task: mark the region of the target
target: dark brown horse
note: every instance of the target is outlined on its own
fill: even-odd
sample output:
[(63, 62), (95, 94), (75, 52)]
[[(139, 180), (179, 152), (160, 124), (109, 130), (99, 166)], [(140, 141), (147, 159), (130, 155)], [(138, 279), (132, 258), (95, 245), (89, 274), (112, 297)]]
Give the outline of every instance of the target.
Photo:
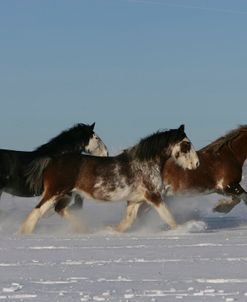
[[(242, 177), (242, 170), (243, 164), (247, 157), (247, 125), (243, 125), (231, 131), (198, 151), (197, 152), (200, 162), (200, 166), (195, 170), (184, 170), (176, 164), (172, 158), (166, 162), (163, 171), (163, 180), (165, 189), (164, 191), (165, 195), (181, 195), (194, 196), (198, 194), (204, 194), (217, 193), (225, 196), (226, 198), (221, 199), (214, 208), (213, 210), (218, 212), (227, 213), (242, 200), (247, 204), (247, 193), (240, 184)], [(148, 208), (144, 205), (139, 211), (139, 215)]]
[(98, 137), (94, 131), (95, 123), (88, 125), (81, 123), (75, 125), (69, 129), (62, 132), (48, 142), (40, 146), (33, 151), (18, 151), (14, 150), (0, 149), (0, 198), (2, 191), (17, 196), (27, 197), (40, 196), (43, 190), (43, 185), (42, 174), (45, 167), (52, 158), (66, 153), (75, 154), (85, 152), (95, 155), (107, 156), (108, 152), (106, 147), (102, 140)]
[(178, 128), (167, 131), (158, 132), (148, 137), (143, 139), (135, 146), (126, 150), (117, 156), (111, 157), (100, 157), (85, 155), (72, 155), (68, 154), (52, 159), (43, 174), (44, 190), (41, 201), (30, 213), (20, 228), (20, 233), (32, 233), (38, 221), (50, 208), (54, 207), (56, 212), (66, 219), (68, 219), (76, 228), (80, 228), (80, 224), (67, 206), (66, 197), (73, 192), (76, 192), (84, 197), (105, 201), (110, 201), (129, 200), (126, 215), (117, 227), (117, 231), (125, 231), (130, 227), (135, 219), (140, 204), (145, 201), (155, 208), (163, 220), (172, 228), (176, 228), (176, 223), (165, 204), (162, 200), (161, 193), (163, 189), (162, 176), (163, 167), (166, 161), (171, 158), (184, 169), (195, 169), (199, 164), (197, 155), (192, 145), (184, 132), (184, 127), (183, 125)]

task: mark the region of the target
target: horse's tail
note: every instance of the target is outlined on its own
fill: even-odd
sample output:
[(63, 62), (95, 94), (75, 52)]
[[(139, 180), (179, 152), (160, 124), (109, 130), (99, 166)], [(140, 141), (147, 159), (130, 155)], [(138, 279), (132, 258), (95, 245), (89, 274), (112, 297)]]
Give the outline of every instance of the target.
[(33, 160), (28, 166), (26, 172), (26, 182), (30, 189), (34, 194), (35, 195), (41, 195), (41, 194), (43, 190), (43, 173), (45, 169), (48, 165), (51, 160), (51, 157), (43, 157)]

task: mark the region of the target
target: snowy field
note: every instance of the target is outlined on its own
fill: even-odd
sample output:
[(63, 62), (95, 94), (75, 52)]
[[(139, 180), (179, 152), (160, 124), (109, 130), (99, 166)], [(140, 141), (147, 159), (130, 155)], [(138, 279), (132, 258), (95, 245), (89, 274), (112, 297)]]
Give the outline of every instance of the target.
[(86, 234), (73, 234), (67, 224), (56, 215), (43, 218), (32, 236), (17, 236), (16, 232), (21, 221), (36, 203), (38, 199), (25, 199), (3, 194), (0, 206), (0, 235), (1, 239), (0, 252), (0, 301), (67, 301), (143, 301), (184, 301), (188, 302), (199, 301), (247, 301), (247, 207), (242, 203), (227, 215), (213, 214), (211, 210), (219, 196), (215, 195), (186, 199), (172, 200), (171, 204), (175, 215), (181, 221), (191, 218), (195, 221), (184, 224), (176, 231), (169, 231), (154, 212), (149, 212), (144, 220), (137, 222), (131, 231), (126, 234), (113, 234), (105, 226), (119, 222), (125, 204), (105, 205), (94, 202), (85, 202), (82, 218), (87, 221), (88, 229)]

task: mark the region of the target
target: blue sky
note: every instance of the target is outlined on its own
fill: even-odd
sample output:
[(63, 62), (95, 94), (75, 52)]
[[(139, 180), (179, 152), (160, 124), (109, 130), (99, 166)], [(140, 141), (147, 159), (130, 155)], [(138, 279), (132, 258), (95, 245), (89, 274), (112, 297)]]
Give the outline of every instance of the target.
[(8, 148), (22, 150), (31, 150), (67, 128), (78, 122), (90, 123), (96, 121), (96, 131), (114, 153), (133, 144), (143, 137), (161, 128), (174, 128), (185, 122), (187, 132), (197, 149), (240, 124), (247, 124), (247, 2), (239, 0), (166, 0), (132, 0), (61, 0), (57, 1), (47, 0), (9, 0), (0, 2), (0, 100), (1, 104), (0, 117), (0, 148)]

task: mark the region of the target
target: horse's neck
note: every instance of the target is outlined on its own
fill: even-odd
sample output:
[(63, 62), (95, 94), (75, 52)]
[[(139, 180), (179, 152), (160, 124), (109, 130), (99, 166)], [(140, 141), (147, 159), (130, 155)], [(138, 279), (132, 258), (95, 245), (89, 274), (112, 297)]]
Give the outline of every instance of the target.
[(156, 158), (150, 159), (141, 159), (136, 156), (136, 147), (132, 147), (132, 148), (126, 150), (118, 156), (121, 158), (132, 163), (132, 168), (135, 169), (139, 170), (141, 168), (150, 169), (154, 170), (159, 171), (160, 175), (163, 168), (164, 164), (169, 157), (170, 156), (157, 156)]
[(153, 160), (145, 161), (133, 160), (132, 163), (132, 168), (134, 172), (135, 173), (139, 173), (140, 169), (143, 173), (143, 174), (150, 178), (150, 181), (156, 183), (158, 182), (160, 187), (161, 176), (161, 172), (162, 174), (163, 167), (160, 161), (161, 160)]
[(54, 147), (52, 148), (46, 147), (48, 148), (41, 148), (36, 151), (37, 154), (41, 156), (58, 156), (63, 154), (72, 153), (80, 153), (85, 152), (85, 148), (79, 149), (74, 148), (69, 149), (71, 148)]
[(236, 157), (238, 161), (242, 166), (247, 157), (247, 132), (246, 135), (243, 135), (237, 138), (232, 142), (231, 147), (232, 145), (232, 150)]

